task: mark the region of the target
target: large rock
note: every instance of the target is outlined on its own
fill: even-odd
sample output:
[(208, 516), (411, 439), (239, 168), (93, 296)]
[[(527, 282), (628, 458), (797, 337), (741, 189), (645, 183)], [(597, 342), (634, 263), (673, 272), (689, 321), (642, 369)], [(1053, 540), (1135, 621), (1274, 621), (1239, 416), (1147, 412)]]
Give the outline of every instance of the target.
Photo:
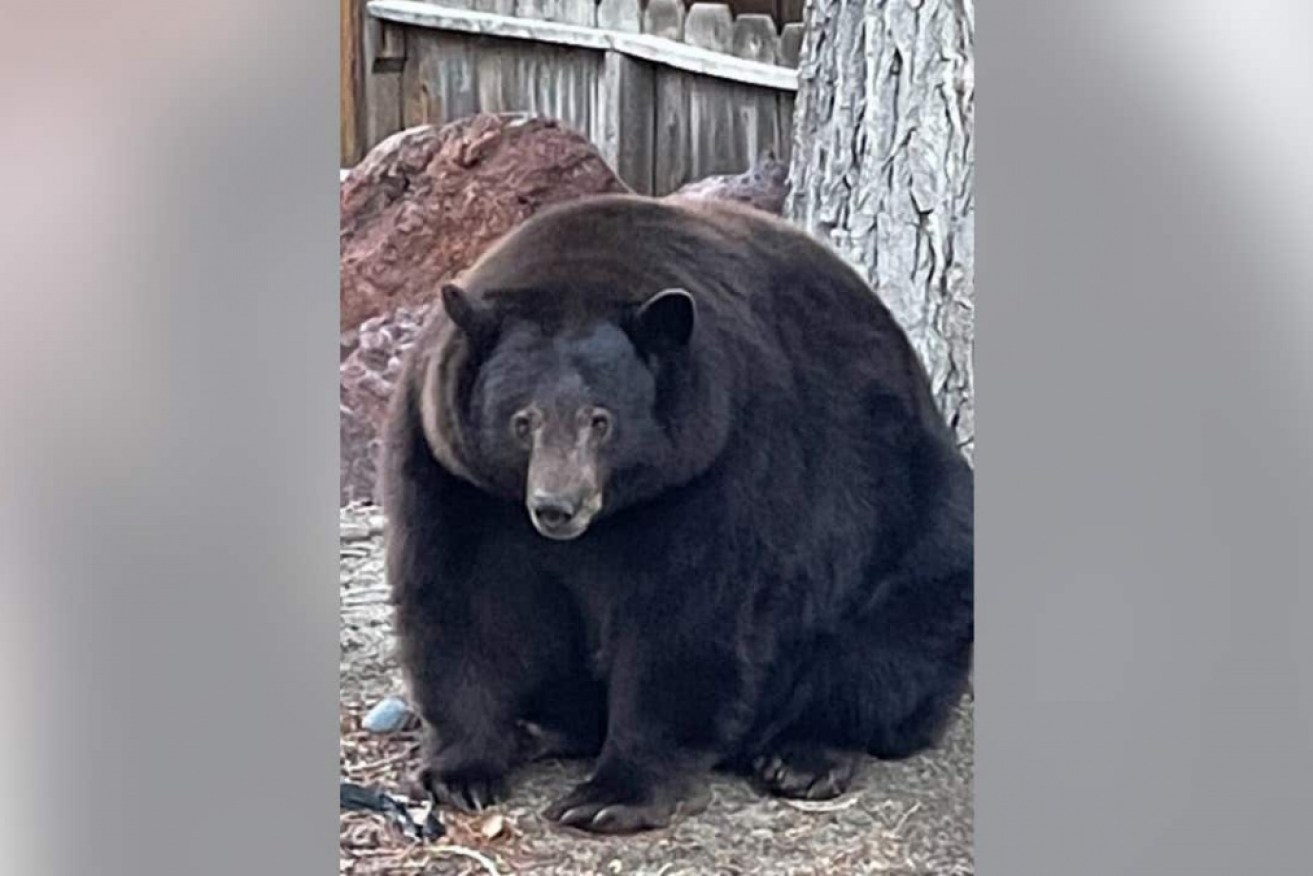
[[(350, 333), (366, 320), (403, 306), (430, 301), (440, 284), (470, 265), (495, 240), (543, 207), (593, 194), (628, 190), (586, 138), (550, 120), (518, 114), (484, 114), (452, 122), (442, 127), (422, 126), (399, 132), (374, 147), (341, 184), (340, 243), (341, 260), (340, 329)], [(344, 355), (355, 345), (349, 335), (344, 340)]]
[(773, 215), (782, 215), (785, 202), (789, 193), (788, 164), (777, 159), (772, 152), (762, 155), (754, 166), (741, 174), (718, 175), (691, 182), (667, 196), (672, 199), (691, 200), (728, 200), (746, 204)]
[(402, 356), (413, 343), (431, 309), (431, 305), (419, 305), (414, 307), (400, 306), (390, 313), (367, 320), (360, 326), (357, 346), (340, 365), (340, 503), (344, 505), (354, 501), (377, 502), (381, 498), (377, 493), (382, 429), (389, 399), (400, 373)]

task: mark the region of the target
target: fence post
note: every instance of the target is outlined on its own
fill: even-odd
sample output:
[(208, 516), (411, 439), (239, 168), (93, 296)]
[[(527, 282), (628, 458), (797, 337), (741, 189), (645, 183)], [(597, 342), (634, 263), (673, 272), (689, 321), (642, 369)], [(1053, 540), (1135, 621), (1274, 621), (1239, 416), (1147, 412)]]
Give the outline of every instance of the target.
[(364, 150), (361, 141), (360, 123), (362, 96), (362, 75), (365, 69), (362, 65), (361, 32), (363, 13), (363, 0), (340, 0), (339, 109), (340, 138), (339, 143), (339, 161), (341, 166), (348, 167), (358, 162)]

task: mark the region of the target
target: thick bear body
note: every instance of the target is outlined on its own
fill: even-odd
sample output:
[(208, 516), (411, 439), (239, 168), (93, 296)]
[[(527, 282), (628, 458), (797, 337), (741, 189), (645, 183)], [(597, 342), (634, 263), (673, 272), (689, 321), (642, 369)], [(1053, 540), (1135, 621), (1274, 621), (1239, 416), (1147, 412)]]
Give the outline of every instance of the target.
[(900, 758), (933, 744), (966, 685), (973, 638), (972, 474), (932, 400), (926, 375), (903, 333), (870, 288), (831, 251), (781, 221), (730, 205), (682, 205), (610, 195), (546, 211), (514, 231), (443, 295), (445, 306), (413, 350), (391, 411), (384, 485), (390, 527), (388, 561), (402, 659), (414, 700), (429, 730), (424, 779), (438, 799), (468, 808), (498, 799), (514, 766), (543, 753), (598, 754), (594, 774), (548, 810), (560, 822), (602, 832), (663, 826), (680, 807), (695, 809), (703, 798), (698, 774), (717, 765), (751, 773), (773, 794), (830, 797), (847, 787), (860, 753)]

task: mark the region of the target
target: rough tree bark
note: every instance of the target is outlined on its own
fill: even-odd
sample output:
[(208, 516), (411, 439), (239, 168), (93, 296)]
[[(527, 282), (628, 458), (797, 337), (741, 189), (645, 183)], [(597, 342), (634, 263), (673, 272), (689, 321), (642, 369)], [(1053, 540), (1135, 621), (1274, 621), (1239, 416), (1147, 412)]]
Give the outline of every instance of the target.
[(807, 0), (791, 171), (792, 191), (785, 211), (796, 222), (826, 240), (869, 279), (908, 333), (930, 374), (935, 396), (969, 457), (974, 450), (973, 309), (973, 244), (974, 0)]

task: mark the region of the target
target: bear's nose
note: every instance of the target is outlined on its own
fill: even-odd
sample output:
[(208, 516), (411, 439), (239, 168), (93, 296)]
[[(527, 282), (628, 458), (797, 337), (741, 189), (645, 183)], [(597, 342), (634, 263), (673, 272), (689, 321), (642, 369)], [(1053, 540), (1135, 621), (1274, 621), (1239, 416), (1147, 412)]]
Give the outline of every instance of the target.
[(578, 511), (577, 503), (571, 502), (568, 498), (558, 495), (535, 493), (530, 502), (530, 508), (531, 512), (539, 524), (549, 529), (555, 529), (568, 524)]

